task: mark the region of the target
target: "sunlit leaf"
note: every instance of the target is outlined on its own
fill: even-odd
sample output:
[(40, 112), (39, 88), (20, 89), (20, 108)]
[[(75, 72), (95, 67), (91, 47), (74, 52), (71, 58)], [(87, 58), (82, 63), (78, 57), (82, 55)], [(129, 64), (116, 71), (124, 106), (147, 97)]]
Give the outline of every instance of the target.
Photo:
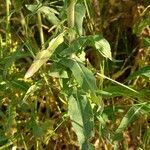
[(71, 95), (69, 98), (68, 109), (68, 113), (72, 122), (72, 124), (76, 134), (77, 134), (78, 140), (80, 144), (81, 149), (83, 150), (87, 150), (91, 147), (88, 140), (92, 136), (93, 132), (93, 123), (94, 117), (93, 119), (93, 114), (90, 102), (89, 101), (87, 98), (87, 96), (80, 92), (75, 92), (75, 94)]
[(48, 21), (50, 21), (52, 24), (57, 25), (59, 22), (58, 16), (57, 18), (55, 14), (58, 14), (58, 12), (52, 8), (45, 6), (43, 6), (38, 10), (45, 15)]
[(39, 10), (42, 6), (42, 4), (40, 3), (37, 5), (34, 4), (30, 5), (25, 4), (27, 5), (25, 5), (27, 9), (33, 13), (35, 13), (39, 11)]
[(42, 51), (38, 53), (34, 60), (33, 64), (31, 66), (28, 70), (26, 74), (25, 73), (25, 78), (27, 78), (31, 77), (34, 73), (38, 71), (41, 66), (51, 57), (57, 47), (63, 42), (64, 38), (63, 39), (64, 33), (64, 32), (62, 33), (55, 38), (51, 40), (47, 49), (46, 50), (42, 50)]
[(27, 78), (31, 77), (34, 73), (38, 71), (41, 66), (48, 60), (51, 55), (51, 52), (47, 49), (48, 50), (44, 50), (38, 53), (35, 58), (33, 63), (25, 75), (25, 78)]
[(88, 37), (89, 41), (91, 44), (91, 46), (95, 47), (98, 52), (106, 58), (110, 58), (108, 59), (112, 60), (111, 50), (110, 45), (106, 39), (99, 35), (93, 35), (95, 36), (90, 36)]

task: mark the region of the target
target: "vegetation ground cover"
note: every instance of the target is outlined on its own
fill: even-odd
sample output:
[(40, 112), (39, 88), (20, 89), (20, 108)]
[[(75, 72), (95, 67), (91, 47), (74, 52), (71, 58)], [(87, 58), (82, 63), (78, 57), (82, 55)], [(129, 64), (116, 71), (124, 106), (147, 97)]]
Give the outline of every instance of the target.
[(150, 150), (150, 104), (149, 102), (150, 84), (150, 5), (149, 0), (111, 0), (107, 1), (103, 0), (20, 0), (0, 0), (0, 150), (14, 149), (37, 150), (52, 150), (74, 150), (78, 149), (87, 150), (98, 150), (102, 149), (109, 150), (115, 149), (136, 150)]

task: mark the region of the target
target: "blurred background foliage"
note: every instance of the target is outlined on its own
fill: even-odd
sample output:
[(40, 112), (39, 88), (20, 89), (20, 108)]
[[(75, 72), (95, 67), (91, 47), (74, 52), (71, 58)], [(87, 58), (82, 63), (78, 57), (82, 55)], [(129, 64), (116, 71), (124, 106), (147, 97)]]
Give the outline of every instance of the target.
[[(66, 29), (68, 29), (67, 15), (67, 9), (69, 1), (59, 0), (0, 0), (0, 149), (51, 149), (58, 150), (62, 149), (67, 150), (79, 149), (79, 144), (67, 112), (68, 110), (68, 104), (67, 95), (69, 90), (68, 77), (65, 71), (61, 74), (51, 74), (57, 67), (58, 73), (64, 66), (61, 64), (52, 65), (54, 61), (58, 61), (61, 50), (66, 48), (68, 44), (66, 35), (64, 44), (60, 46), (44, 66), (31, 78), (25, 80), (24, 76), (31, 65), (36, 54), (47, 47), (49, 42)], [(97, 110), (98, 106), (92, 105), (95, 121), (94, 136), (89, 140), (97, 150), (102, 149), (109, 150), (117, 148), (120, 149), (141, 149), (146, 150), (150, 149), (150, 131), (149, 127), (150, 123), (150, 105), (149, 101), (150, 85), (150, 6), (149, 0), (82, 0), (84, 1), (77, 0), (75, 11), (76, 15), (75, 20), (77, 36), (102, 35), (108, 41), (111, 47), (112, 61), (108, 60), (104, 63), (103, 73), (107, 76), (103, 82), (102, 87), (96, 92), (102, 99), (104, 103), (103, 111), (99, 114)], [(91, 70), (99, 83), (99, 78), (96, 74), (101, 71), (98, 65), (102, 58), (97, 55), (97, 52), (90, 47), (86, 47), (84, 51), (83, 61), (85, 61), (85, 66)], [(58, 77), (63, 78), (61, 83)], [(129, 88), (136, 89), (133, 91)]]

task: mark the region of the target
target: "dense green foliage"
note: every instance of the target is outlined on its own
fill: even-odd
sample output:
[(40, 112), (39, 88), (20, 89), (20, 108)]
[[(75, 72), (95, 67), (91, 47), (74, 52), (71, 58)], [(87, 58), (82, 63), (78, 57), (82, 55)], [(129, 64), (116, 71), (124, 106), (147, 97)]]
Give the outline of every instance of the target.
[(112, 0), (108, 1), (100, 0), (41, 0), (0, 0), (0, 150), (11, 149), (23, 149), (27, 150), (34, 149), (38, 150), (47, 149), (58, 150), (62, 149), (69, 150), (79, 149), (86, 150), (103, 149), (107, 150), (116, 149), (139, 149), (146, 150), (150, 149), (150, 131), (149, 127), (150, 113), (150, 103), (149, 101), (150, 85), (150, 6), (147, 0), (141, 2), (136, 0), (126, 1), (122, 1)]

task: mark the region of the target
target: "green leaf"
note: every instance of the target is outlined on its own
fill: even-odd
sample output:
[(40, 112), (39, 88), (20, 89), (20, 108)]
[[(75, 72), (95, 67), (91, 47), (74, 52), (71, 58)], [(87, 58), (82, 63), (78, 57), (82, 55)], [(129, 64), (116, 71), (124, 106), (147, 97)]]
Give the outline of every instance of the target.
[(149, 99), (149, 93), (150, 91), (146, 89), (143, 88), (143, 89), (138, 92), (137, 90), (137, 93), (130, 90), (124, 87), (116, 85), (117, 86), (109, 86), (103, 89), (104, 90), (99, 90), (97, 91), (97, 95), (99, 95), (103, 97), (104, 98), (112, 98), (121, 96), (134, 98), (139, 100), (143, 100), (146, 101), (144, 100)]
[(101, 36), (99, 35), (93, 35), (95, 36), (91, 35), (93, 36), (82, 36), (74, 40), (69, 47), (63, 50), (60, 54), (61, 55), (66, 55), (64, 56), (68, 55), (67, 56), (73, 53), (78, 53), (85, 49), (85, 47), (94, 47), (98, 53), (102, 55), (103, 57), (108, 58), (111, 60), (112, 60), (111, 51), (110, 45), (109, 45), (108, 41)]
[(132, 106), (126, 114), (121, 121), (120, 125), (119, 126), (115, 132), (114, 139), (116, 141), (121, 140), (122, 135), (125, 130), (129, 125), (130, 124), (133, 122), (134, 122), (134, 121), (139, 113), (140, 113), (141, 108), (142, 110), (143, 105), (139, 106)]
[(133, 79), (137, 77), (137, 76), (141, 76), (147, 79), (149, 79), (150, 77), (150, 66), (145, 66), (147, 67), (144, 67), (139, 70), (135, 72), (130, 76), (129, 77), (128, 79)]
[(99, 35), (95, 35), (93, 36), (89, 36), (88, 39), (90, 44), (91, 42), (91, 46), (95, 47), (98, 52), (106, 58), (110, 58), (108, 59), (112, 60), (111, 50), (110, 45), (106, 39)]
[(97, 95), (96, 94), (92, 92), (91, 95), (91, 101), (99, 106), (99, 109), (100, 107), (102, 112), (103, 109), (103, 104), (104, 106), (102, 99), (102, 97)]
[(11, 54), (2, 61), (1, 63), (4, 64), (3, 76), (6, 77), (8, 73), (9, 70), (15, 61), (21, 58), (25, 58), (30, 56), (32, 55), (28, 52), (24, 52), (20, 49), (23, 47), (19, 47), (21, 48), (17, 48), (19, 49), (15, 52)]
[(15, 119), (17, 115), (16, 108), (16, 107), (11, 104), (11, 105), (8, 106), (8, 109), (7, 114), (8, 112), (7, 116), (6, 125), (5, 126), (7, 132), (8, 130), (8, 133), (11, 129), (12, 128), (14, 127), (16, 120)]
[(29, 88), (29, 84), (22, 80), (16, 79), (14, 79), (10, 81), (11, 82), (7, 84), (11, 84), (11, 86), (23, 91), (25, 91)]
[(68, 113), (72, 122), (72, 124), (76, 134), (77, 134), (78, 140), (80, 144), (81, 149), (84, 150), (90, 150), (91, 146), (90, 147), (89, 141), (88, 141), (93, 134), (93, 124), (94, 117), (93, 119), (93, 114), (90, 102), (89, 101), (87, 98), (87, 96), (80, 92), (76, 91), (75, 94), (71, 95), (69, 98), (68, 109)]
[(74, 53), (78, 53), (82, 51), (81, 50), (86, 46), (87, 37), (82, 36), (78, 38), (73, 41), (68, 48), (64, 49), (61, 53), (60, 51), (60, 55), (67, 56), (68, 56)]
[(37, 123), (38, 122), (33, 121), (31, 125), (33, 126), (31, 126), (32, 130), (32, 131), (35, 137), (40, 138), (41, 138), (45, 135), (47, 130), (49, 129), (50, 125), (50, 121), (41, 122)]
[(37, 13), (42, 6), (42, 4), (40, 3), (37, 5), (34, 4), (30, 5), (25, 4), (27, 5), (25, 5), (27, 9), (33, 13)]
[(35, 58), (33, 63), (29, 69), (28, 70), (26, 74), (25, 73), (25, 78), (29, 78), (30, 77), (36, 72), (37, 72), (42, 65), (47, 62), (47, 61), (51, 55), (51, 52), (47, 49), (48, 50), (44, 50), (38, 53)]
[(31, 66), (28, 70), (26, 74), (25, 73), (25, 78), (27, 78), (31, 77), (34, 73), (38, 71), (43, 64), (46, 63), (47, 60), (51, 57), (55, 50), (64, 40), (63, 35), (64, 37), (64, 32), (60, 34), (55, 38), (51, 40), (47, 49), (42, 51), (38, 53), (34, 60), (33, 64)]
[(83, 26), (83, 20), (85, 16), (86, 10), (84, 5), (79, 3), (77, 3), (75, 7), (75, 24), (77, 28), (77, 30), (80, 36), (81, 35), (83, 34), (83, 29), (82, 24)]
[(59, 62), (61, 63), (67, 67), (71, 70), (76, 80), (83, 90), (87, 91), (90, 90), (94, 93), (97, 88), (96, 84), (96, 80), (94, 76), (90, 70), (85, 67), (82, 63), (77, 61), (78, 60), (70, 59), (64, 59)]
[(49, 21), (53, 24), (55, 25), (59, 23), (59, 19), (57, 18), (55, 14), (59, 14), (58, 13), (55, 9), (45, 6), (41, 6), (43, 5), (40, 3), (37, 5), (26, 5), (27, 9), (31, 11), (32, 13), (36, 13), (40, 12), (40, 13), (44, 14), (48, 21)]
[(97, 92), (102, 95), (104, 97), (111, 98), (119, 96), (124, 96), (138, 98), (140, 95), (140, 93), (136, 93), (124, 87), (122, 87), (119, 85), (113, 85), (115, 86), (111, 85), (113, 86), (109, 86), (103, 89), (103, 90), (104, 91), (100, 90)]
[(150, 22), (150, 20), (149, 13), (150, 15), (149, 11), (144, 11), (142, 13), (144, 12), (144, 14), (142, 14), (142, 16), (138, 18), (138, 20), (134, 23), (133, 27), (132, 31), (133, 29), (133, 33), (134, 33), (138, 36), (140, 37), (142, 33), (147, 26), (149, 26)]
[(52, 76), (58, 78), (69, 78), (66, 70), (64, 69), (66, 69), (62, 64), (55, 62), (51, 65), (49, 72), (48, 73), (49, 76)]
[(24, 96), (23, 100), (21, 101), (24, 103), (26, 103), (26, 99), (27, 100), (29, 96), (33, 95), (33, 93), (41, 88), (42, 84), (40, 82), (36, 82), (36, 83), (29, 87), (25, 95)]
[(4, 112), (1, 110), (0, 111), (0, 117), (4, 118), (5, 116)]
[(12, 3), (14, 7), (16, 12), (19, 12), (23, 6), (23, 2), (24, 1), (20, 0), (15, 1), (17, 0), (12, 0)]
[(143, 43), (146, 48), (149, 48), (150, 46), (150, 38), (148, 36), (146, 39), (145, 37)]
[(143, 138), (143, 142), (145, 146), (145, 149), (150, 149), (150, 129), (148, 127), (144, 132)]
[(57, 18), (55, 14), (58, 14), (58, 12), (52, 8), (46, 6), (42, 6), (39, 10), (40, 12), (44, 14), (48, 21), (50, 21), (53, 25), (57, 25), (59, 23), (59, 19)]

